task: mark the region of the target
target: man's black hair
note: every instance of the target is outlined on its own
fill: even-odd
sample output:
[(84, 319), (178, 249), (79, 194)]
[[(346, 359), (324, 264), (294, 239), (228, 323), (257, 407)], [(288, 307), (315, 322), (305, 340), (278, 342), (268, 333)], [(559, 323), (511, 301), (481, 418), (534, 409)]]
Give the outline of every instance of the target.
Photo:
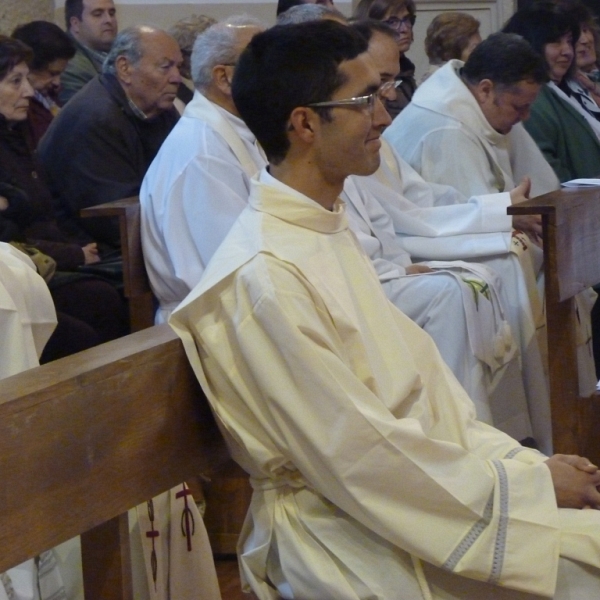
[(29, 67), (35, 71), (42, 70), (55, 60), (60, 59), (70, 60), (75, 55), (76, 49), (74, 44), (71, 38), (55, 24), (47, 21), (34, 21), (17, 27), (13, 32), (11, 37), (19, 40), (26, 44), (33, 50), (33, 59)]
[(525, 39), (518, 35), (500, 32), (491, 35), (474, 49), (461, 70), (461, 76), (469, 83), (475, 85), (485, 79), (489, 79), (496, 85), (503, 87), (511, 87), (522, 81), (527, 81), (540, 84), (547, 82), (548, 77), (544, 60), (531, 46)]
[(81, 21), (83, 13), (83, 0), (65, 0), (64, 12), (65, 18), (66, 28), (68, 32), (71, 25), (70, 21), (71, 17), (75, 17)]
[[(255, 36), (241, 56), (237, 64), (232, 85), (233, 100), (241, 116), (262, 146), (271, 162), (276, 165), (285, 158), (290, 145), (287, 135), (288, 121), (292, 111), (298, 107), (329, 100), (338, 88), (345, 83), (345, 77), (338, 72), (340, 63), (353, 59), (367, 50), (367, 43), (363, 36), (349, 27), (330, 20), (323, 20), (295, 25), (277, 26)], [(329, 110), (323, 110), (321, 117), (329, 118)]]

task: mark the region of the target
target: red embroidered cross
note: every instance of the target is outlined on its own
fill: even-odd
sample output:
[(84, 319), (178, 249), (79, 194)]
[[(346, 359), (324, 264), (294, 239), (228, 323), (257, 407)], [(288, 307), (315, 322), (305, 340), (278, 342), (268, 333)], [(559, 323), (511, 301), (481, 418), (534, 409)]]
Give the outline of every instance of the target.
[(192, 552), (192, 543), (191, 538), (195, 532), (195, 524), (194, 517), (188, 505), (188, 501), (187, 497), (192, 495), (192, 492), (182, 483), (182, 491), (176, 493), (176, 499), (183, 498), (184, 500), (184, 506), (181, 518), (181, 524), (182, 534), (186, 539), (188, 552)]
[(151, 523), (151, 531), (146, 532), (145, 536), (152, 540), (152, 547), (150, 559), (153, 578), (156, 591), (157, 579), (157, 557), (155, 547), (155, 538), (159, 537), (160, 533), (154, 529), (154, 510), (153, 501), (152, 499), (147, 502), (148, 513), (149, 519)]

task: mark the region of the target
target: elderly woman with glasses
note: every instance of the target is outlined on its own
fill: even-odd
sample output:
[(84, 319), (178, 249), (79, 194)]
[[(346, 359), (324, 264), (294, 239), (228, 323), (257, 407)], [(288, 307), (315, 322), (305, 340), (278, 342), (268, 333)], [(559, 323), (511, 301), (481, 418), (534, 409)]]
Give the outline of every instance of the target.
[(48, 187), (34, 151), (27, 126), (28, 112), (35, 91), (29, 81), (29, 66), (35, 58), (32, 50), (20, 40), (0, 35), (0, 241), (15, 244), (33, 257), (49, 286), (58, 314), (58, 327), (42, 357), (42, 362), (61, 357), (115, 338), (125, 333), (125, 310), (120, 296), (115, 288), (105, 281), (79, 272), (78, 268), (85, 264), (92, 264), (100, 260), (96, 243), (73, 229), (71, 224), (57, 218), (54, 212), (54, 199)]
[(400, 72), (397, 77), (396, 94), (396, 100), (386, 100), (386, 108), (393, 119), (409, 103), (417, 87), (414, 76), (415, 66), (405, 55), (413, 41), (413, 28), (416, 18), (416, 8), (413, 0), (360, 0), (353, 16), (354, 20), (374, 19), (384, 22), (394, 30), (399, 52)]

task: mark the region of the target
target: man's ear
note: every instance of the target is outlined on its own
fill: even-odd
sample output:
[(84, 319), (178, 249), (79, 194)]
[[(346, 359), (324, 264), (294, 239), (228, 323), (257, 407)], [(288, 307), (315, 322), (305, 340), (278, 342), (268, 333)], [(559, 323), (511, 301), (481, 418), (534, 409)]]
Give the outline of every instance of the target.
[(79, 26), (81, 22), (79, 18), (76, 16), (71, 16), (69, 20), (69, 30), (73, 33), (78, 34), (79, 32)]
[(291, 114), (288, 123), (288, 131), (293, 132), (302, 140), (307, 143), (313, 143), (320, 119), (316, 112), (307, 107), (296, 107)]
[(131, 76), (133, 67), (129, 61), (126, 57), (121, 55), (116, 58), (115, 63), (115, 67), (117, 78), (122, 82), (126, 84), (131, 84)]
[(212, 70), (212, 79), (214, 84), (221, 92), (227, 96), (231, 97), (231, 79), (232, 73), (228, 73), (227, 66), (225, 65), (215, 65)]
[(495, 88), (493, 81), (489, 79), (483, 79), (476, 85), (472, 87), (473, 92), (477, 100), (479, 105), (485, 104), (494, 98), (494, 94)]

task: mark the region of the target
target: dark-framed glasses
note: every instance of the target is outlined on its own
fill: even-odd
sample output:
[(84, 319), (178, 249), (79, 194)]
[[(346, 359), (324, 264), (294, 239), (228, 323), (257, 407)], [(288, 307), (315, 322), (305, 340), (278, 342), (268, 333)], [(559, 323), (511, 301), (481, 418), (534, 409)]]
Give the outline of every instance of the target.
[(316, 108), (354, 107), (362, 108), (366, 107), (371, 114), (373, 114), (375, 103), (377, 99), (382, 100), (384, 94), (397, 87), (400, 83), (400, 81), (391, 81), (383, 84), (374, 92), (370, 94), (346, 99), (335, 100), (312, 103), (307, 105), (307, 107)]
[(416, 21), (416, 15), (408, 15), (402, 18), (392, 16), (382, 21), (396, 31), (400, 30), (403, 26), (407, 28), (412, 28)]

